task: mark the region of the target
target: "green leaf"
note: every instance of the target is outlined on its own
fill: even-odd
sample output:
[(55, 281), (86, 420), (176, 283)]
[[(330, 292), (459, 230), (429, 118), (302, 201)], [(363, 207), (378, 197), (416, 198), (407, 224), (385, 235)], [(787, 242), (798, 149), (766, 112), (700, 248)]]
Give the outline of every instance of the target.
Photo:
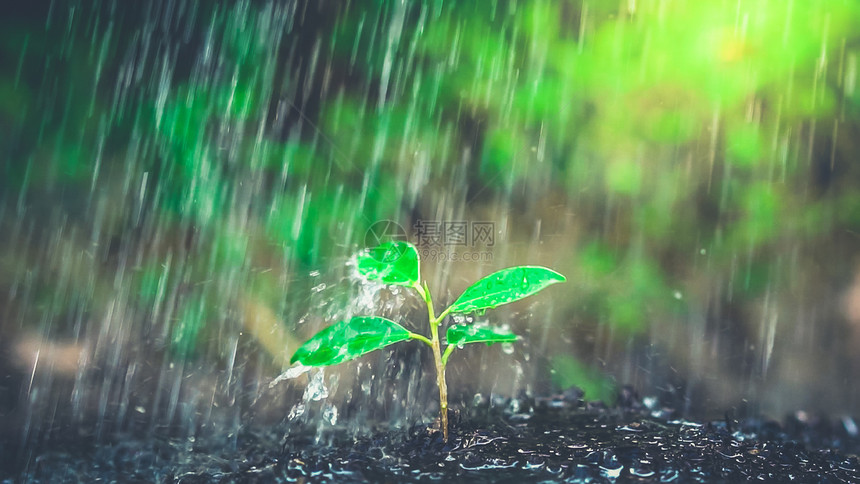
[(566, 281), (564, 276), (548, 268), (533, 266), (519, 266), (501, 270), (483, 278), (465, 290), (450, 308), (449, 313), (463, 313), (492, 308), (524, 298), (537, 292), (552, 284)]
[(371, 249), (364, 251), (358, 255), (357, 268), (360, 274), (369, 279), (378, 280), (386, 284), (406, 286), (415, 286), (418, 282), (420, 277), (418, 251), (410, 242), (398, 241), (390, 241)]
[(459, 324), (450, 326), (446, 334), (447, 344), (460, 346), (459, 345), (482, 342), (489, 345), (499, 342), (513, 342), (517, 340), (518, 336), (503, 328), (488, 326), (484, 327), (472, 325)]
[(306, 366), (322, 366), (335, 365), (389, 345), (395, 343), (409, 339), (411, 333), (400, 325), (390, 320), (380, 317), (368, 317), (360, 316), (352, 318), (348, 321), (341, 321), (319, 332), (301, 346), (290, 359), (290, 363), (298, 362)]

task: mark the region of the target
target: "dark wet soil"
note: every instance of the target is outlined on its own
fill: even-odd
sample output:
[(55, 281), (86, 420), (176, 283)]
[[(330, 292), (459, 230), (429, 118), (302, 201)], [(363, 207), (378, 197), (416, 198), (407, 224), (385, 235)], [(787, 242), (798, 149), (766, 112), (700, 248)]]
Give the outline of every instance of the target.
[(264, 482), (559, 482), (775, 482), (841, 483), (860, 482), (860, 438), (853, 420), (826, 421), (798, 413), (781, 422), (750, 419), (738, 422), (730, 419), (700, 423), (672, 418), (672, 412), (628, 398), (622, 406), (611, 408), (583, 403), (574, 392), (553, 397), (490, 403), (480, 401), (464, 416), (455, 420), (448, 443), (443, 442), (438, 431), (424, 426), (361, 437), (347, 437), (345, 432), (293, 432), (285, 438), (284, 428), (246, 429), (239, 435), (191, 442), (159, 438), (137, 439), (130, 436), (117, 443), (49, 450), (30, 457), (26, 470), (9, 482), (132, 482), (203, 483)]

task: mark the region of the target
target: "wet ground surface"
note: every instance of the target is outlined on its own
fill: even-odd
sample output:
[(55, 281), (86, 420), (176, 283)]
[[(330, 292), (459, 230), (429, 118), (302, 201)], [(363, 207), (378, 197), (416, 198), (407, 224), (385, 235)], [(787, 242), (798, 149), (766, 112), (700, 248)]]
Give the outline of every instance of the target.
[(365, 437), (348, 437), (342, 432), (331, 432), (320, 439), (318, 432), (293, 433), (285, 438), (283, 428), (247, 429), (239, 435), (191, 442), (159, 438), (139, 439), (129, 437), (109, 445), (70, 445), (32, 455), (25, 471), (3, 482), (151, 482), (180, 483), (285, 482), (466, 482), (747, 482), (860, 482), (859, 437), (853, 420), (828, 421), (797, 413), (781, 423), (761, 420), (694, 422), (672, 418), (672, 412), (629, 399), (625, 405), (613, 408), (585, 404), (572, 393), (549, 398), (516, 400), (491, 404), (481, 401), (453, 425), (449, 442), (443, 442), (438, 431), (422, 426)]

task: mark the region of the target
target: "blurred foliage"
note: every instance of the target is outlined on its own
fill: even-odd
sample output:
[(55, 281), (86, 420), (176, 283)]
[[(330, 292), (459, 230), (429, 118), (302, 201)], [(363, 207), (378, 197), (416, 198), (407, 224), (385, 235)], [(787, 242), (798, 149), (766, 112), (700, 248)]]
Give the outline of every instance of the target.
[(599, 372), (584, 365), (572, 356), (565, 354), (557, 354), (551, 358), (551, 373), (554, 384), (561, 389), (566, 389), (574, 386), (583, 390), (585, 401), (601, 401), (609, 405), (614, 404), (617, 394), (617, 390), (614, 383), (604, 375)]
[[(579, 272), (571, 306), (586, 308), (578, 317), (611, 327), (621, 336), (645, 331), (652, 320), (676, 317), (705, 294), (675, 293), (705, 270), (741, 298), (753, 298), (780, 283), (768, 276), (779, 254), (797, 240), (815, 239), (837, 231), (860, 231), (856, 177), (839, 179), (833, 173), (855, 174), (836, 138), (824, 151), (813, 143), (856, 121), (860, 99), (856, 86), (860, 5), (853, 1), (639, 1), (299, 2), (302, 15), (276, 3), (240, 2), (231, 6), (205, 4), (179, 14), (162, 40), (141, 40), (158, 16), (119, 16), (110, 6), (58, 5), (47, 33), (40, 11), (20, 22), (4, 19), (0, 38), (0, 119), (3, 186), (0, 201), (9, 210), (23, 199), (34, 205), (43, 194), (90, 204), (97, 192), (121, 194), (112, 209), (119, 213), (113, 236), (137, 229), (149, 251), (134, 266), (139, 306), (170, 316), (172, 349), (186, 356), (208, 328), (214, 335), (226, 319), (215, 310), (249, 297), (262, 300), (287, 320), (295, 320), (313, 280), (307, 273), (354, 251), (372, 222), (388, 218), (408, 227), (421, 207), (450, 188), (452, 179), (483, 195), (473, 204), (509, 197), (520, 187), (547, 186), (575, 210), (584, 235), (562, 256)], [(592, 377), (572, 360), (560, 357), (557, 370), (566, 380)], [(474, 167), (460, 170), (466, 150)], [(79, 8), (76, 21), (63, 7)], [(281, 265), (273, 274), (259, 269)], [(822, 169), (832, 175), (815, 180)]]

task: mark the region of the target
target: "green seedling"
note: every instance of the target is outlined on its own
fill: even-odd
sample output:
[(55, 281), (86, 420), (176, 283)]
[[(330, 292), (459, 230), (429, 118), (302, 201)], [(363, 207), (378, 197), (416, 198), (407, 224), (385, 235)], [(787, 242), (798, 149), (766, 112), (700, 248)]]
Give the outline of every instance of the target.
[(306, 342), (292, 355), (290, 362), (309, 366), (324, 366), (335, 365), (389, 345), (406, 340), (416, 340), (426, 344), (432, 349), (435, 363), (440, 402), (440, 423), (444, 440), (448, 440), (446, 365), (454, 350), (470, 343), (507, 343), (516, 341), (518, 336), (503, 328), (457, 324), (449, 326), (446, 333), (446, 345), (443, 352), (439, 336), (439, 327), (446, 317), (452, 314), (482, 313), (486, 310), (527, 297), (552, 284), (566, 281), (564, 276), (547, 268), (535, 266), (521, 266), (504, 269), (484, 277), (466, 289), (456, 301), (437, 316), (435, 312), (429, 289), (426, 284), (421, 282), (419, 256), (415, 246), (407, 242), (393, 241), (358, 254), (357, 269), (365, 278), (380, 281), (385, 284), (413, 288), (425, 301), (429, 316), (430, 336), (413, 333), (394, 321), (378, 316), (358, 316), (337, 323), (321, 331)]

